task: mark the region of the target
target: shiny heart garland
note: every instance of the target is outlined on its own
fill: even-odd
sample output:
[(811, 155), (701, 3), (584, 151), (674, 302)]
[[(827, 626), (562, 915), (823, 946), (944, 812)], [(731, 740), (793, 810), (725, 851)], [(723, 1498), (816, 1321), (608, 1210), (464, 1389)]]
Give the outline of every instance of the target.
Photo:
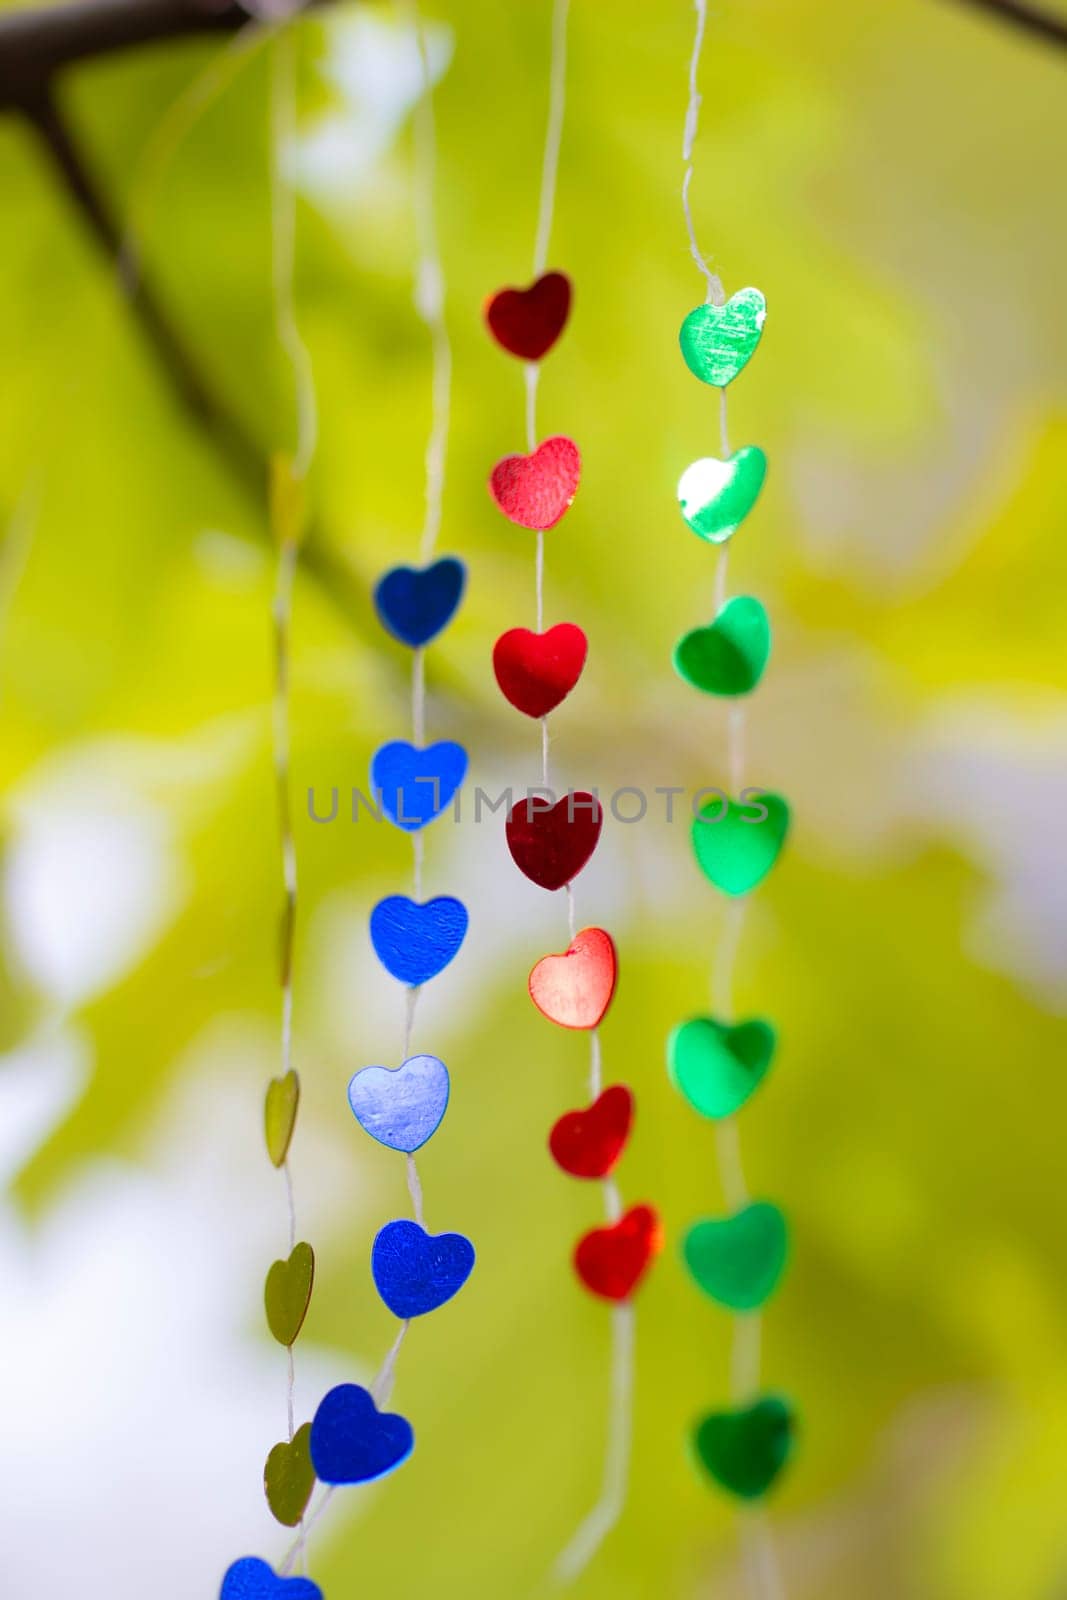
[(622, 1154), (628, 1141), (634, 1116), (634, 1097), (628, 1086), (614, 1085), (605, 1089), (589, 1107), (565, 1113), (554, 1125), (549, 1136), (549, 1149), (558, 1166), (569, 1175), (585, 1179), (602, 1179), (611, 1172)]
[(248, 1557), (235, 1562), (228, 1570), (223, 1580), (219, 1600), (323, 1600), (322, 1591), (314, 1582), (304, 1577), (279, 1577), (267, 1563), (257, 1558)]
[(541, 634), (524, 628), (510, 629), (497, 640), (493, 653), (494, 672), (501, 691), (510, 704), (527, 716), (541, 718), (557, 707), (576, 685), (584, 667), (588, 648), (587, 638), (582, 628), (570, 623), (559, 623)]
[(444, 557), (423, 568), (399, 566), (385, 573), (374, 589), (374, 604), (381, 623), (399, 641), (413, 648), (423, 647), (448, 625), (460, 605), (466, 580), (466, 567), (456, 557)]
[(790, 817), (788, 804), (782, 797), (769, 792), (750, 790), (758, 798), (742, 801), (714, 799), (702, 806), (692, 825), (692, 843), (698, 864), (711, 883), (722, 892), (732, 896), (744, 895), (757, 886), (774, 866), (786, 839)]
[(699, 1462), (719, 1485), (737, 1497), (749, 1501), (762, 1498), (772, 1486), (789, 1459), (794, 1443), (795, 1419), (792, 1407), (780, 1396), (767, 1396), (748, 1406), (708, 1413), (693, 1430), (693, 1442)]
[(399, 1219), (386, 1224), (377, 1234), (372, 1247), (372, 1273), (377, 1290), (387, 1307), (400, 1319), (407, 1320), (435, 1310), (451, 1299), (465, 1284), (475, 1264), (475, 1251), (469, 1239), (458, 1233), (432, 1235), (413, 1221)]
[(439, 974), (456, 956), (466, 935), (469, 920), (466, 908), (459, 900), (449, 896), (440, 896), (421, 904), (404, 895), (392, 895), (379, 902), (373, 909), (370, 919), (370, 936), (376, 955), (391, 976), (412, 987), (419, 987)]
[(583, 1284), (598, 1297), (617, 1302), (627, 1300), (635, 1291), (655, 1256), (663, 1247), (663, 1230), (657, 1211), (647, 1204), (629, 1208), (615, 1223), (592, 1229), (579, 1240), (574, 1255), (575, 1270)]
[(554, 804), (539, 796), (522, 800), (512, 807), (506, 823), (506, 837), (509, 850), (520, 871), (531, 881), (548, 890), (558, 890), (573, 880), (587, 863), (596, 848), (603, 821), (603, 812), (598, 800), (584, 791), (577, 791), (563, 797)]
[(344, 1384), (329, 1391), (320, 1404), (311, 1426), (310, 1449), (313, 1467), (319, 1481), (332, 1486), (367, 1482), (382, 1478), (402, 1465), (412, 1454), (416, 1440), (410, 1423), (402, 1415), (379, 1412), (370, 1393), (360, 1385)]
[(424, 1054), (409, 1058), (396, 1070), (371, 1065), (353, 1075), (348, 1088), (349, 1105), (360, 1126), (382, 1145), (412, 1155), (430, 1139), (442, 1121), (449, 1102), (450, 1082), (447, 1067), (436, 1057)]
[(673, 1083), (699, 1114), (714, 1119), (732, 1116), (753, 1093), (771, 1066), (776, 1046), (776, 1032), (770, 1024), (758, 1018), (729, 1026), (707, 1016), (689, 1020), (674, 1029), (668, 1041), (668, 1069)]
[(683, 1257), (695, 1284), (715, 1301), (735, 1311), (752, 1311), (764, 1305), (776, 1288), (786, 1265), (788, 1250), (788, 1231), (785, 1217), (778, 1207), (767, 1202), (754, 1202), (727, 1218), (702, 1220), (690, 1227), (683, 1238)]
[(771, 631), (766, 611), (758, 599), (748, 596), (737, 596), (727, 601), (710, 625), (690, 631), (679, 640), (674, 649), (673, 664), (680, 676), (692, 686), (706, 693), (734, 697), (750, 693), (759, 684), (770, 653)]
[(552, 348), (562, 334), (569, 317), (572, 301), (572, 283), (564, 273), (553, 271), (544, 274), (526, 288), (505, 288), (493, 295), (486, 305), (486, 322), (493, 337), (504, 350), (526, 361), (538, 361)]
[(527, 983), (533, 1003), (550, 1020), (570, 1029), (591, 1029), (598, 1026), (610, 1005), (617, 983), (617, 953), (611, 936), (599, 928), (587, 928), (578, 933), (564, 954), (544, 956), (532, 969)]
[(683, 517), (692, 532), (711, 543), (722, 543), (730, 538), (754, 506), (764, 482), (767, 464), (763, 451), (755, 446), (745, 446), (724, 461), (713, 457), (702, 458), (689, 466), (679, 481), (677, 493)]
[(269, 1159), (276, 1168), (281, 1168), (286, 1160), (296, 1122), (300, 1093), (299, 1079), (295, 1071), (289, 1071), (284, 1077), (271, 1080), (268, 1087), (265, 1103), (265, 1136)]
[(381, 747), (374, 755), (371, 766), (371, 782), (375, 793), (379, 794), (382, 810), (395, 825), (409, 832), (419, 831), (448, 807), (466, 775), (468, 756), (462, 746), (451, 741), (441, 741), (421, 749), (405, 741), (393, 741)]
[(499, 508), (510, 521), (532, 530), (548, 530), (560, 520), (573, 501), (579, 484), (581, 468), (580, 455), (574, 442), (565, 436), (555, 436), (545, 441), (530, 455), (517, 454), (504, 458), (494, 467), (489, 482), (490, 491)]
[(763, 293), (752, 287), (739, 290), (723, 305), (704, 304), (691, 311), (683, 321), (679, 337), (682, 354), (691, 372), (704, 383), (724, 388), (741, 372), (759, 344), (766, 315), (766, 305)]
[(292, 1440), (277, 1444), (269, 1453), (264, 1470), (264, 1490), (271, 1513), (280, 1524), (289, 1527), (296, 1527), (303, 1518), (316, 1481), (310, 1455), (311, 1423), (304, 1423), (295, 1433)]
[(310, 1302), (314, 1283), (315, 1261), (314, 1252), (309, 1243), (301, 1242), (296, 1245), (287, 1259), (275, 1261), (268, 1272), (265, 1285), (265, 1305), (267, 1321), (271, 1334), (282, 1346), (291, 1347), (297, 1338), (303, 1325)]

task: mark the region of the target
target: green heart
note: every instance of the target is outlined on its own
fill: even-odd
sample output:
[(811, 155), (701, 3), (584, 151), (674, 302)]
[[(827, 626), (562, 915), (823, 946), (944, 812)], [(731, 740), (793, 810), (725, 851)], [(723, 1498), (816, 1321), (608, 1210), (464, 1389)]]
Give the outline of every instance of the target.
[(314, 1279), (315, 1258), (311, 1245), (302, 1242), (296, 1245), (287, 1260), (275, 1261), (269, 1270), (265, 1285), (265, 1304), (268, 1326), (274, 1338), (282, 1345), (288, 1347), (294, 1343), (302, 1327), (310, 1301)]
[(688, 467), (679, 481), (677, 493), (683, 517), (690, 529), (700, 537), (713, 543), (721, 543), (729, 539), (754, 505), (766, 476), (767, 462), (763, 451), (758, 446), (745, 446), (724, 461), (714, 457), (701, 458)]
[(784, 1397), (765, 1396), (750, 1406), (707, 1414), (693, 1429), (692, 1440), (700, 1462), (712, 1478), (723, 1488), (742, 1499), (755, 1500), (763, 1496), (772, 1485), (792, 1454), (796, 1415)]
[(753, 1019), (731, 1026), (703, 1017), (689, 1020), (673, 1029), (668, 1041), (668, 1069), (672, 1082), (699, 1114), (714, 1119), (729, 1117), (741, 1107), (759, 1085), (771, 1065), (777, 1043), (775, 1029), (766, 1021)]
[(771, 632), (766, 610), (758, 599), (748, 596), (737, 596), (727, 601), (710, 625), (690, 631), (679, 640), (673, 652), (673, 664), (680, 676), (692, 686), (705, 692), (725, 696), (738, 696), (751, 692), (759, 683), (770, 652)]
[(684, 319), (679, 335), (682, 353), (687, 365), (697, 378), (710, 385), (724, 387), (738, 375), (753, 354), (760, 340), (766, 315), (765, 298), (757, 288), (746, 288), (737, 292), (723, 305), (704, 304), (694, 309)]
[(289, 1071), (284, 1077), (271, 1080), (267, 1092), (265, 1106), (265, 1134), (269, 1158), (275, 1167), (280, 1168), (285, 1162), (295, 1125), (300, 1095), (299, 1079), (295, 1071)]
[(752, 1203), (728, 1218), (703, 1220), (690, 1227), (683, 1239), (683, 1258), (696, 1285), (717, 1302), (736, 1311), (753, 1311), (764, 1304), (776, 1288), (786, 1263), (788, 1244), (787, 1221), (779, 1208), (767, 1202)]
[(745, 795), (756, 795), (757, 799), (738, 801), (715, 798), (703, 805), (692, 823), (692, 843), (698, 864), (712, 884), (726, 894), (740, 897), (755, 888), (773, 867), (783, 846), (788, 830), (790, 817), (788, 804), (782, 797), (767, 791), (749, 789), (741, 792)]
[(264, 1489), (270, 1510), (277, 1521), (286, 1527), (295, 1527), (302, 1519), (316, 1481), (316, 1476), (311, 1460), (309, 1444), (312, 1424), (306, 1422), (296, 1432), (291, 1442), (278, 1443), (269, 1453), (264, 1470)]

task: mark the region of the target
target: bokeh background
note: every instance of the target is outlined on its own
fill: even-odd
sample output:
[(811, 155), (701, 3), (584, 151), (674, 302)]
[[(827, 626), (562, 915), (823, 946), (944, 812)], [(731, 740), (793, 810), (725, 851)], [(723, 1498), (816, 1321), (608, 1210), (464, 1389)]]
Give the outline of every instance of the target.
[[(774, 657), (750, 714), (750, 777), (791, 797), (797, 821), (788, 855), (756, 899), (738, 962), (739, 1008), (775, 1019), (783, 1047), (741, 1127), (751, 1183), (790, 1212), (796, 1254), (766, 1323), (764, 1375), (802, 1410), (802, 1445), (772, 1510), (791, 1597), (1028, 1600), (1067, 1595), (1067, 1248), (1063, 1201), (1067, 794), (1064, 58), (948, 0), (721, 0), (708, 28), (694, 202), (700, 237), (729, 289), (758, 283), (771, 309), (761, 353), (730, 393), (733, 440), (764, 446), (773, 466), (763, 502), (735, 541), (730, 585), (763, 597), (776, 627)], [(285, 1359), (262, 1325), (261, 1277), (285, 1244), (285, 1191), (261, 1148), (261, 1094), (278, 1061), (274, 956), (280, 888), (268, 742), (270, 552), (259, 506), (175, 402), (105, 261), (25, 126), (1, 123), (0, 423), (3, 986), (0, 1088), (3, 1591), (18, 1600), (209, 1598), (235, 1555), (286, 1548), (261, 1499), (262, 1459), (285, 1430)], [(429, 408), (429, 344), (413, 312), (410, 117), (418, 69), (389, 9), (346, 3), (301, 24), (297, 299), (323, 415), (312, 486), (325, 561), (297, 582), (293, 701), (300, 871), (296, 1050), (306, 1098), (292, 1156), (301, 1229), (318, 1250), (319, 1283), (297, 1359), (301, 1418), (331, 1382), (371, 1375), (393, 1334), (366, 1265), (373, 1230), (407, 1208), (402, 1162), (360, 1135), (344, 1102), (352, 1070), (398, 1059), (403, 996), (372, 959), (365, 924), (375, 899), (410, 886), (410, 845), (383, 826), (309, 823), (303, 795), (364, 784), (371, 750), (409, 729), (408, 659), (373, 624), (368, 585), (385, 565), (416, 558)], [(571, 1277), (572, 1241), (599, 1217), (600, 1194), (559, 1175), (543, 1150), (549, 1124), (585, 1096), (586, 1042), (543, 1023), (524, 994), (528, 966), (566, 941), (564, 907), (520, 879), (493, 818), (428, 832), (427, 892), (461, 894), (474, 923), (461, 957), (425, 994), (414, 1041), (449, 1061), (454, 1105), (422, 1163), (430, 1226), (468, 1231), (480, 1265), (458, 1301), (411, 1331), (395, 1396), (421, 1437), (413, 1462), (378, 1490), (336, 1498), (314, 1539), (313, 1571), (330, 1596), (531, 1596), (597, 1490), (607, 1399), (607, 1314)], [(553, 721), (553, 769), (564, 783), (699, 786), (725, 778), (724, 716), (672, 677), (672, 641), (711, 612), (712, 554), (680, 524), (673, 485), (689, 460), (717, 449), (717, 404), (678, 359), (676, 327), (704, 290), (688, 256), (678, 194), (691, 7), (574, 0), (567, 122), (551, 261), (576, 277), (576, 315), (542, 379), (541, 430), (573, 433), (586, 459), (582, 492), (548, 543), (547, 619), (581, 621), (592, 639), (586, 678)], [(742, 1595), (731, 1508), (695, 1478), (682, 1444), (690, 1419), (728, 1394), (730, 1325), (679, 1269), (679, 1230), (721, 1206), (711, 1135), (667, 1084), (662, 1043), (673, 1023), (705, 1006), (721, 908), (662, 812), (635, 826), (612, 823), (578, 886), (579, 920), (609, 926), (621, 947), (622, 984), (604, 1031), (606, 1076), (635, 1085), (639, 1123), (620, 1175), (626, 1197), (662, 1206), (671, 1241), (640, 1296), (635, 1458), (630, 1509), (577, 1591), (589, 1600)], [(457, 379), (442, 547), (470, 563), (468, 602), (430, 657), (430, 728), (464, 742), (484, 788), (537, 781), (537, 730), (499, 698), (488, 659), (498, 631), (533, 621), (532, 540), (497, 516), (483, 486), (491, 462), (523, 444), (521, 375), (480, 326), (483, 296), (528, 276), (546, 104), (547, 4), (454, 0), (431, 7), (441, 149), (439, 201)], [(226, 47), (192, 40), (77, 68), (62, 83), (63, 106), (121, 215), (140, 219), (143, 259), (212, 382), (267, 452), (292, 438), (292, 392), (271, 321), (266, 50), (254, 51), (162, 162), (150, 160), (166, 109)]]

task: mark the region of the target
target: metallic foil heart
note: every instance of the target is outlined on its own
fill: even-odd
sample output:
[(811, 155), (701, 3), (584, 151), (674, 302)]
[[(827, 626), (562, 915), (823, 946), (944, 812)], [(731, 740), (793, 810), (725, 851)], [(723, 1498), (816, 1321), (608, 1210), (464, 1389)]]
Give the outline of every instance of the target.
[(679, 640), (673, 652), (673, 663), (680, 676), (692, 686), (706, 693), (734, 697), (750, 693), (760, 682), (770, 651), (771, 633), (766, 611), (758, 599), (748, 596), (736, 596), (727, 601), (710, 625), (690, 631)]
[(692, 1441), (699, 1463), (718, 1485), (740, 1499), (750, 1501), (762, 1498), (772, 1486), (787, 1463), (793, 1450), (795, 1434), (795, 1414), (791, 1405), (783, 1397), (772, 1395), (740, 1408), (709, 1413), (693, 1428)]
[(604, 929), (586, 928), (578, 933), (565, 953), (543, 957), (531, 971), (528, 982), (531, 998), (544, 1016), (562, 1026), (574, 1029), (592, 1029), (599, 1025), (611, 1002), (617, 982), (617, 956), (614, 942)]
[(295, 1527), (302, 1519), (316, 1481), (310, 1455), (310, 1423), (305, 1423), (296, 1431), (292, 1440), (278, 1444), (269, 1452), (264, 1471), (264, 1490), (272, 1514), (278, 1522), (287, 1527)]
[(702, 806), (693, 821), (691, 835), (694, 852), (699, 866), (711, 883), (722, 892), (732, 896), (742, 896), (756, 887), (771, 870), (778, 858), (788, 833), (790, 814), (787, 802), (781, 796), (765, 791), (749, 790), (744, 793), (754, 797), (740, 801), (715, 799)]
[(288, 1259), (275, 1261), (269, 1270), (265, 1285), (265, 1306), (268, 1325), (273, 1336), (282, 1346), (290, 1347), (296, 1340), (303, 1325), (310, 1302), (314, 1282), (315, 1260), (313, 1249), (307, 1242), (296, 1244)]
[(498, 639), (493, 651), (494, 672), (501, 691), (510, 704), (526, 715), (537, 718), (544, 716), (558, 706), (577, 683), (585, 663), (588, 646), (586, 635), (580, 627), (570, 623), (561, 623), (541, 633), (522, 628), (511, 629)]
[(300, 1091), (299, 1079), (295, 1071), (289, 1071), (283, 1078), (271, 1080), (268, 1087), (265, 1104), (265, 1136), (269, 1158), (275, 1167), (281, 1168), (286, 1160), (295, 1125), (299, 1103)]
[(574, 791), (553, 804), (546, 798), (537, 796), (517, 802), (509, 814), (506, 825), (506, 837), (509, 850), (520, 871), (533, 882), (549, 890), (558, 890), (573, 880), (593, 855), (602, 827), (603, 813), (598, 800), (586, 792)]
[(581, 467), (580, 455), (574, 442), (565, 436), (555, 436), (543, 442), (532, 454), (508, 456), (496, 464), (489, 480), (490, 491), (499, 508), (508, 519), (521, 526), (536, 530), (546, 530), (556, 525), (573, 501), (579, 484)]
[(579, 1241), (574, 1253), (574, 1267), (582, 1283), (598, 1297), (617, 1302), (627, 1300), (636, 1290), (655, 1256), (663, 1247), (663, 1229), (657, 1212), (649, 1205), (638, 1205), (628, 1210), (617, 1222), (590, 1230)]
[(320, 1404), (312, 1423), (310, 1445), (312, 1463), (319, 1481), (332, 1486), (369, 1482), (383, 1477), (400, 1467), (411, 1456), (415, 1443), (414, 1432), (409, 1422), (402, 1415), (379, 1412), (370, 1393), (360, 1385), (344, 1384), (329, 1391)]
[(753, 287), (737, 291), (724, 305), (705, 304), (694, 309), (684, 319), (679, 335), (682, 354), (691, 372), (705, 383), (724, 388), (739, 374), (754, 352), (761, 338), (766, 314), (766, 303), (761, 292)]
[(695, 1284), (714, 1301), (738, 1312), (752, 1311), (763, 1305), (773, 1293), (784, 1271), (788, 1253), (788, 1230), (785, 1216), (778, 1207), (767, 1202), (754, 1202), (726, 1218), (701, 1220), (690, 1227), (683, 1238), (683, 1257)]
[(725, 461), (714, 457), (701, 458), (686, 469), (679, 482), (677, 494), (683, 517), (690, 529), (700, 537), (712, 543), (722, 543), (730, 538), (754, 506), (766, 476), (767, 462), (763, 451), (755, 446), (745, 446)]
[(631, 1130), (634, 1111), (634, 1098), (630, 1088), (614, 1084), (605, 1089), (589, 1107), (564, 1113), (554, 1125), (549, 1136), (549, 1149), (554, 1159), (563, 1171), (573, 1176), (586, 1179), (601, 1179), (611, 1172), (624, 1150)]
[(407, 1154), (414, 1153), (426, 1143), (440, 1125), (448, 1105), (450, 1092), (449, 1074), (443, 1062), (430, 1054), (409, 1058), (396, 1070), (373, 1065), (357, 1072), (349, 1082), (348, 1097), (354, 1116), (367, 1133), (381, 1144)]
[(504, 350), (526, 361), (538, 361), (553, 347), (566, 326), (572, 304), (572, 283), (565, 274), (554, 271), (543, 274), (526, 288), (505, 288), (494, 294), (485, 307), (486, 322), (493, 337)]
[(708, 1016), (688, 1020), (673, 1030), (668, 1041), (668, 1070), (673, 1083), (699, 1114), (714, 1119), (729, 1117), (739, 1109), (756, 1089), (771, 1066), (776, 1046), (776, 1032), (770, 1024), (758, 1018), (729, 1026)]

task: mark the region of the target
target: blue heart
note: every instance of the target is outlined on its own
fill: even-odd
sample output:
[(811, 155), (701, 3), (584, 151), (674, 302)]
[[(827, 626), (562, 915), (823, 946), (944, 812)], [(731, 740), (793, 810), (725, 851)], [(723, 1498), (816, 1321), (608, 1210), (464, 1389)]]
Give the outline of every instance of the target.
[(416, 1223), (406, 1220), (396, 1220), (387, 1224), (378, 1232), (372, 1247), (372, 1274), (380, 1296), (394, 1315), (404, 1320), (427, 1313), (444, 1304), (456, 1294), (469, 1277), (475, 1262), (474, 1247), (465, 1236), (458, 1234), (430, 1235)]
[(440, 973), (459, 951), (468, 927), (468, 913), (462, 903), (453, 897), (441, 896), (421, 904), (405, 896), (393, 895), (379, 902), (370, 915), (370, 934), (375, 951), (382, 964), (392, 976), (411, 986), (419, 986)]
[(310, 1439), (310, 1452), (317, 1479), (329, 1485), (355, 1484), (381, 1478), (403, 1464), (414, 1450), (414, 1434), (410, 1423), (399, 1414), (379, 1413), (369, 1392), (361, 1386), (346, 1383), (329, 1391), (320, 1404), (312, 1423)]
[(219, 1600), (323, 1600), (322, 1592), (316, 1584), (304, 1577), (278, 1577), (267, 1563), (257, 1558), (248, 1557), (237, 1561), (228, 1570), (223, 1580)]
[(372, 788), (380, 794), (381, 806), (387, 816), (398, 826), (409, 832), (417, 831), (431, 821), (446, 808), (463, 781), (467, 767), (467, 753), (459, 744), (444, 740), (422, 750), (404, 741), (393, 741), (381, 747), (374, 755), (371, 765)]
[(450, 1086), (449, 1074), (443, 1062), (431, 1055), (420, 1055), (408, 1059), (396, 1070), (372, 1065), (356, 1073), (350, 1081), (348, 1089), (349, 1104), (358, 1122), (374, 1139), (390, 1148), (410, 1154), (426, 1143), (439, 1126), (448, 1105)]
[(425, 645), (448, 624), (461, 602), (466, 576), (465, 565), (455, 557), (445, 557), (424, 568), (396, 567), (384, 574), (374, 590), (374, 603), (383, 626), (403, 643), (415, 648)]

